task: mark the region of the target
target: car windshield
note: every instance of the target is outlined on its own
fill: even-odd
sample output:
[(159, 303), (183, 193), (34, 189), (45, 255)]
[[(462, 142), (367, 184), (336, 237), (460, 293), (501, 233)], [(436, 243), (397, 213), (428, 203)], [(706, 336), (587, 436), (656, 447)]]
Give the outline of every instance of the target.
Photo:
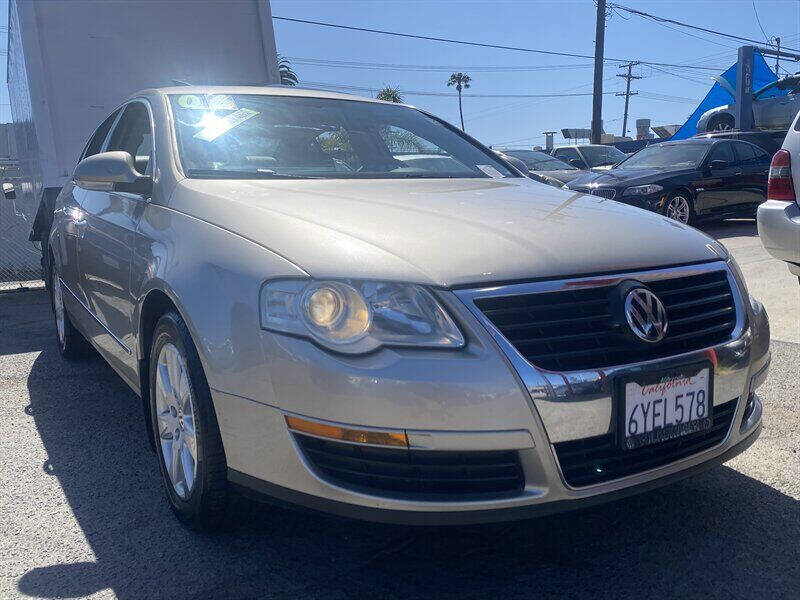
[(523, 161), (529, 170), (534, 171), (571, 170), (577, 170), (576, 168), (566, 163), (559, 159), (542, 152), (530, 150), (503, 150), (504, 154), (517, 158)]
[(590, 168), (603, 166), (614, 165), (625, 159), (626, 155), (615, 147), (611, 146), (587, 146), (581, 148), (581, 152)]
[(660, 168), (690, 168), (697, 167), (703, 158), (708, 148), (707, 144), (699, 144), (684, 143), (671, 145), (655, 145), (646, 147), (624, 161), (618, 168), (632, 168), (637, 169)]
[(179, 156), (188, 177), (245, 179), (288, 178), (497, 178), (518, 176), (491, 154), (440, 122), (413, 108), (396, 105), (324, 98), (268, 95), (185, 94), (169, 96), (174, 118)]

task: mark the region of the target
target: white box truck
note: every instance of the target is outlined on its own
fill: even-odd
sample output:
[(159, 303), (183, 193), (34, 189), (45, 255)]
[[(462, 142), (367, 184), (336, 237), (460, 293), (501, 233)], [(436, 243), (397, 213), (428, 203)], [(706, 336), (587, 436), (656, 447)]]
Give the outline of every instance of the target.
[(237, 0), (167, 1), (135, 0), (116, 1), (76, 0), (61, 2), (30, 0), (11, 0), (9, 5), (8, 78), (10, 100), (22, 180), (16, 192), (16, 206), (27, 214), (32, 225), (29, 239), (41, 241), (49, 234), (54, 199), (70, 175), (89, 135), (112, 110), (139, 89), (180, 84), (263, 85), (280, 83), (269, 0)]

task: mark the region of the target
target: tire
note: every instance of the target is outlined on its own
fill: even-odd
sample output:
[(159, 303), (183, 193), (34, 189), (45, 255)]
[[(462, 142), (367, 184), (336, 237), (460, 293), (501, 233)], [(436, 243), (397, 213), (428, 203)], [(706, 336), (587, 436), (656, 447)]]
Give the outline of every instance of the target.
[(149, 360), (150, 417), (160, 469), (169, 505), (178, 519), (191, 530), (212, 531), (220, 528), (224, 520), (228, 503), (227, 463), (209, 387), (195, 346), (184, 322), (177, 313), (170, 311), (160, 317), (154, 329)]
[(707, 132), (720, 131), (726, 131), (735, 128), (735, 120), (733, 116), (729, 114), (723, 113), (715, 116), (710, 119), (707, 125)]
[(697, 216), (694, 210), (693, 200), (688, 192), (682, 191), (678, 191), (670, 194), (665, 203), (663, 209), (663, 214), (669, 218), (688, 225), (692, 225), (696, 222)]
[(62, 357), (67, 360), (74, 360), (86, 357), (89, 353), (91, 348), (88, 342), (72, 323), (63, 301), (64, 291), (55, 262), (52, 261), (50, 271), (50, 294), (56, 332), (56, 340), (59, 351)]

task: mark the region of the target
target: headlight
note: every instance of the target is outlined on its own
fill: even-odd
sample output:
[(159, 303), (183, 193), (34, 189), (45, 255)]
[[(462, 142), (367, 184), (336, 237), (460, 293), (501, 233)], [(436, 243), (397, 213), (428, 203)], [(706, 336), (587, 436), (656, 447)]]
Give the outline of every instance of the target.
[(440, 348), (458, 348), (464, 345), (464, 337), (451, 317), (431, 293), (420, 285), (385, 282), (347, 280), (343, 281), (287, 280), (270, 281), (263, 286), (260, 301), (262, 326), (266, 329), (310, 338), (327, 348), (340, 352), (355, 354), (368, 352), (382, 346), (394, 346)]
[(649, 195), (657, 193), (662, 191), (663, 187), (659, 185), (651, 184), (646, 185), (634, 186), (625, 189), (622, 196), (631, 195)]

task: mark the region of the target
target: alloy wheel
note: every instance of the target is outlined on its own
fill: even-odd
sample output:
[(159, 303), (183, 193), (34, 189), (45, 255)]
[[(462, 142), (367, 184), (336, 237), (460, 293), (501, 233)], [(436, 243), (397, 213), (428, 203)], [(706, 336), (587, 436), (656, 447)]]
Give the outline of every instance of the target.
[(168, 343), (161, 348), (158, 359), (156, 374), (156, 396), (155, 400), (158, 431), (162, 457), (174, 491), (181, 499), (186, 500), (193, 490), (197, 473), (197, 435), (195, 427), (195, 409), (185, 359), (174, 344)]
[(689, 200), (682, 196), (676, 196), (670, 199), (667, 207), (666, 216), (682, 223), (686, 224), (689, 222), (690, 210)]
[(59, 343), (63, 346), (65, 337), (65, 316), (62, 291), (59, 277), (57, 271), (53, 270), (52, 292), (53, 294), (53, 305), (58, 338)]

